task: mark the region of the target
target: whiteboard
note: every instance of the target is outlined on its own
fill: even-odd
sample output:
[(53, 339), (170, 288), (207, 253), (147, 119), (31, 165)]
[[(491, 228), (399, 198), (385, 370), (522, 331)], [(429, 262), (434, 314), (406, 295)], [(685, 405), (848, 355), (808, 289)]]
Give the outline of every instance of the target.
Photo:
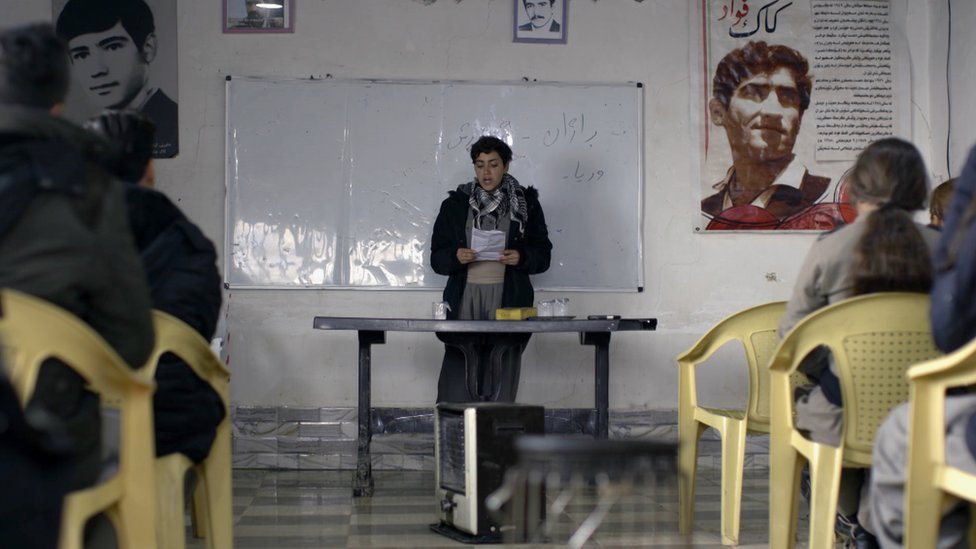
[(510, 144), (514, 153), (509, 172), (524, 185), (537, 187), (553, 245), (551, 269), (532, 277), (534, 288), (633, 291), (642, 288), (642, 86), (638, 84), (572, 84), (568, 83), (261, 79), (235, 76), (226, 81), (226, 184), (225, 281), (229, 287), (306, 288), (338, 287), (442, 289), (447, 279), (429, 269), (429, 240), (434, 219), (447, 192), (474, 178), (468, 147), (483, 134), (495, 135)]

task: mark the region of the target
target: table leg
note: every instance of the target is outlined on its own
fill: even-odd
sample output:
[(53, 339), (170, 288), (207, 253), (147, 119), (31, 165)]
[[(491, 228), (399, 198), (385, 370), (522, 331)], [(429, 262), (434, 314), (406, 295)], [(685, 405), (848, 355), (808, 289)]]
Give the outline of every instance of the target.
[(353, 497), (373, 496), (374, 485), (371, 473), (371, 461), (370, 446), (372, 434), (371, 407), (371, 344), (385, 344), (385, 332), (362, 330), (359, 334), (359, 373), (357, 467), (353, 487)]
[(611, 333), (607, 332), (580, 332), (581, 345), (594, 345), (595, 355), (595, 370), (594, 374), (595, 384), (595, 404), (597, 412), (596, 431), (596, 438), (608, 439), (609, 429), (609, 346)]

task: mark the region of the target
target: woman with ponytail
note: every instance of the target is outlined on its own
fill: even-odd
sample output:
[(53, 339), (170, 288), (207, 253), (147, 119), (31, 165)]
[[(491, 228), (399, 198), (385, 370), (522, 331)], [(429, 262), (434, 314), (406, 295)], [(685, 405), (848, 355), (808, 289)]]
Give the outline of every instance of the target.
[[(914, 145), (899, 138), (886, 138), (871, 144), (860, 154), (848, 177), (848, 187), (852, 204), (859, 214), (854, 222), (821, 236), (812, 246), (802, 266), (797, 283), (780, 326), (781, 337), (805, 316), (829, 304), (860, 294), (888, 291), (913, 291), (927, 293), (932, 285), (932, 255), (939, 237), (938, 232), (912, 220), (912, 214), (924, 207), (928, 191), (927, 172), (923, 159)], [(817, 383), (798, 390), (795, 425), (813, 441), (837, 446), (841, 443), (843, 413), (839, 382), (832, 369), (829, 353), (825, 350), (807, 356), (799, 369)], [(863, 470), (844, 470), (838, 502), (838, 530), (851, 538), (856, 547), (872, 547), (873, 538), (858, 522)]]
[[(972, 150), (958, 180), (945, 217), (942, 236), (934, 257), (934, 280), (931, 292), (930, 318), (935, 342), (945, 353), (955, 351), (976, 337), (976, 149)], [(870, 526), (883, 547), (901, 547), (904, 527), (903, 519), (909, 431), (909, 407), (903, 404), (894, 409), (879, 429), (876, 437), (868, 501), (870, 509)], [(946, 396), (945, 410), (946, 442), (945, 455), (948, 465), (976, 475), (976, 396), (971, 389), (961, 388)], [(970, 519), (968, 502), (958, 501), (943, 510), (937, 547), (942, 548), (967, 548)]]

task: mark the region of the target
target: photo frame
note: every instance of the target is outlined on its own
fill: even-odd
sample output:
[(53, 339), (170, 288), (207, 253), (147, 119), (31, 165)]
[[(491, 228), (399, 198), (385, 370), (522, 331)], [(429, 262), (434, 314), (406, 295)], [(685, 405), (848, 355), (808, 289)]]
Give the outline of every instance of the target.
[(223, 33), (293, 33), (295, 12), (294, 0), (221, 0), (223, 4)]
[(567, 0), (513, 0), (513, 42), (566, 44), (567, 40)]
[[(152, 147), (153, 158), (173, 158), (180, 151), (179, 80), (177, 16), (177, 0), (130, 0), (126, 2), (94, 2), (90, 0), (51, 0), (52, 22), (60, 29), (69, 49), (71, 81), (62, 114), (68, 119), (80, 125), (105, 109), (134, 108), (145, 115), (155, 124), (155, 135)], [(152, 36), (152, 55), (138, 54), (139, 50), (148, 44)], [(120, 22), (114, 29), (105, 30), (102, 24), (106, 20)], [(91, 15), (93, 10), (100, 10), (95, 18)]]

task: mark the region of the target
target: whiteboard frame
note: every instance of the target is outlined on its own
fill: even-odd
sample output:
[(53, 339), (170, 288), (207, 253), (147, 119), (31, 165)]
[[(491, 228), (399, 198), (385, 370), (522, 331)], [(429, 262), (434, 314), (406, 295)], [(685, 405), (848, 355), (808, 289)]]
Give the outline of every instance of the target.
[[(632, 87), (636, 95), (637, 125), (636, 153), (637, 165), (637, 193), (638, 205), (636, 222), (637, 240), (637, 288), (605, 288), (562, 286), (555, 287), (537, 286), (533, 289), (538, 292), (556, 291), (606, 293), (642, 293), (645, 287), (644, 250), (645, 174), (644, 169), (645, 125), (644, 84), (639, 81), (610, 82), (534, 80), (486, 80), (371, 78), (348, 78), (334, 79), (329, 76), (324, 79), (339, 83), (364, 84), (409, 84), (529, 86), (533, 85), (546, 86)], [(227, 146), (229, 133), (230, 109), (230, 87), (233, 81), (273, 81), (278, 82), (320, 80), (324, 78), (313, 76), (309, 78), (247, 75), (225, 75), (224, 169), (225, 173), (223, 285), (225, 289), (248, 290), (332, 290), (405, 291), (443, 291), (440, 286), (372, 286), (309, 284), (250, 284), (229, 282), (228, 278), (233, 258), (233, 233), (227, 230), (227, 221), (231, 215), (230, 172), (227, 168), (229, 163)]]

